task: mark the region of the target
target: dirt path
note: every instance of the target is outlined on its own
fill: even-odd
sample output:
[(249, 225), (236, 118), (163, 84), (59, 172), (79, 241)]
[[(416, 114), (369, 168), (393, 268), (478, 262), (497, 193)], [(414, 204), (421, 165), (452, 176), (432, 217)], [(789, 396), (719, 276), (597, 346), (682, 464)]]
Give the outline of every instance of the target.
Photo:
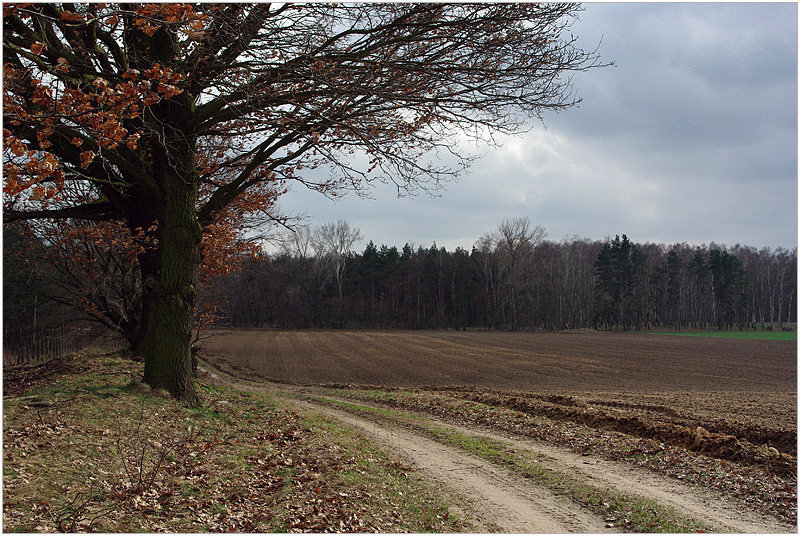
[(480, 531), (511, 533), (588, 533), (609, 532), (602, 520), (583, 510), (570, 501), (555, 496), (550, 491), (533, 485), (528, 481), (479, 458), (462, 453), (456, 449), (447, 447), (408, 431), (382, 425), (321, 405), (296, 401), (297, 404), (337, 419), (374, 437), (404, 455), (428, 478), (458, 492), (472, 508), (466, 515), (476, 523)]
[[(454, 425), (437, 420), (435, 425), (457, 430), (462, 433), (481, 436), (506, 442), (519, 449), (528, 449), (553, 459), (558, 470), (576, 475), (590, 484), (644, 497), (674, 508), (688, 516), (712, 525), (721, 533), (795, 533), (797, 528), (743, 509), (740, 504), (693, 488), (645, 470), (637, 470), (630, 466), (594, 457), (575, 454), (537, 441), (521, 440), (473, 428)], [(306, 406), (341, 420), (347, 424), (365, 431), (409, 455), (424, 472), (454, 489), (476, 491), (479, 495), (501, 470), (489, 463), (426, 439), (416, 434), (372, 422), (320, 405), (304, 402)], [(523, 477), (504, 472), (502, 490), (492, 497), (493, 490), (487, 493), (485, 519), (500, 515), (501, 519), (515, 519), (505, 510), (520, 508), (510, 504), (503, 494), (521, 491), (529, 498), (539, 502), (539, 509), (516, 511), (523, 512), (522, 516), (542, 514), (554, 517), (553, 522), (567, 522), (560, 527), (518, 530), (503, 528), (502, 532), (593, 532), (608, 531), (600, 520), (576, 505), (555, 497), (547, 490), (532, 491)], [(445, 479), (438, 473), (454, 471), (453, 463), (470, 464), (475, 470), (465, 479)], [(461, 462), (447, 462), (459, 457), (464, 458)], [(537, 520), (534, 516), (532, 521), (536, 527)]]
[(796, 528), (743, 509), (740, 504), (712, 494), (708, 491), (703, 492), (645, 470), (637, 470), (628, 465), (589, 456), (580, 455), (536, 441), (515, 439), (497, 434), (438, 422), (438, 426), (454, 428), (460, 431), (507, 442), (516, 448), (532, 450), (555, 460), (559, 470), (573, 474), (596, 486), (614, 488), (623, 493), (628, 493), (651, 499), (665, 506), (670, 506), (690, 517), (709, 523), (723, 533), (779, 533), (796, 532)]
[[(294, 404), (331, 417), (372, 436), (404, 455), (428, 478), (460, 494), (472, 509), (464, 513), (476, 522), (478, 531), (491, 532), (521, 533), (610, 532), (603, 520), (572, 502), (534, 484), (529, 480), (479, 458), (440, 444), (404, 428), (371, 421), (325, 405), (286, 397), (291, 387), (259, 382), (247, 382), (225, 378), (209, 371), (217, 379), (240, 388), (265, 391)], [(470, 427), (457, 426), (433, 419), (425, 415), (439, 426), (454, 428), (465, 434), (481, 435), (511, 443), (516, 448), (531, 450), (549, 457), (555, 469), (574, 475), (594, 486), (611, 488), (653, 500), (664, 506), (671, 506), (686, 515), (711, 525), (719, 532), (736, 533), (795, 533), (797, 529), (744, 508), (738, 503), (631, 466), (589, 456), (581, 456), (539, 441), (521, 440)]]

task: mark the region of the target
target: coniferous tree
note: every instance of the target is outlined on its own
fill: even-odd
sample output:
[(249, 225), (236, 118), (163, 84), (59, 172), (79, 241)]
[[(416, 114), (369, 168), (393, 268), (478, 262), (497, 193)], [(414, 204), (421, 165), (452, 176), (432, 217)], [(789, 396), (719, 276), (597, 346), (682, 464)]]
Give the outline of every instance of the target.
[(677, 251), (673, 249), (668, 254), (665, 264), (666, 288), (666, 311), (667, 315), (665, 321), (673, 325), (676, 329), (680, 329), (681, 321), (682, 279), (682, 262)]
[(618, 234), (614, 240), (606, 244), (598, 255), (595, 263), (597, 280), (597, 312), (609, 326), (617, 324), (624, 330), (631, 329), (635, 322), (637, 328), (641, 328), (642, 314), (644, 305), (640, 286), (643, 280), (646, 256), (624, 233), (621, 239)]
[(616, 310), (615, 305), (619, 298), (619, 284), (616, 277), (613, 262), (613, 256), (611, 243), (607, 242), (600, 251), (595, 262), (595, 274), (596, 278), (595, 295), (595, 305), (596, 317), (599, 321), (600, 326), (604, 325), (610, 328), (615, 324), (615, 314)]
[[(516, 309), (517, 329), (556, 329), (589, 327), (619, 329), (671, 327), (675, 329), (759, 325), (762, 329), (796, 321), (796, 251), (756, 249), (736, 245), (730, 252), (714, 245), (692, 248), (686, 245), (634, 244), (625, 236), (604, 242), (576, 239), (542, 243), (530, 251), (520, 272)], [(503, 278), (501, 255), (487, 236), (474, 244), (471, 254), (458, 247), (452, 252), (434, 245), (422, 247), (406, 244), (401, 253), (396, 247), (368, 243), (363, 252), (348, 257), (340, 308), (338, 288), (316, 253), (286, 248), (272, 257), (247, 260), (243, 273), (217, 278), (209, 294), (226, 306), (218, 308), (218, 321), (236, 326), (300, 328), (342, 326), (394, 329), (501, 329), (510, 317), (510, 296)]]
[(741, 329), (744, 321), (743, 314), (747, 301), (749, 284), (740, 259), (724, 250), (713, 249), (709, 254), (708, 269), (711, 275), (713, 292), (715, 301), (717, 316), (717, 329), (728, 329), (737, 323)]

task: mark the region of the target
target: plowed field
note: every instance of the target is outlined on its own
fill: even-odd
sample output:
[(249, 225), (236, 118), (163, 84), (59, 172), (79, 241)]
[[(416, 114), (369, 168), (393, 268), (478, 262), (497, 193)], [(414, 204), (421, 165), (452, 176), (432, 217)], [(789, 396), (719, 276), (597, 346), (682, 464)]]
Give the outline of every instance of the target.
[(418, 388), (515, 410), (656, 439), (731, 460), (764, 460), (780, 451), (780, 458), (772, 461), (787, 471), (796, 471), (797, 417), (797, 342), (665, 336), (656, 334), (575, 332), (557, 333), (329, 331), (236, 330), (221, 332), (204, 341), (201, 357), (217, 368), (243, 378), (301, 385), (331, 384), (361, 388), (365, 386)]

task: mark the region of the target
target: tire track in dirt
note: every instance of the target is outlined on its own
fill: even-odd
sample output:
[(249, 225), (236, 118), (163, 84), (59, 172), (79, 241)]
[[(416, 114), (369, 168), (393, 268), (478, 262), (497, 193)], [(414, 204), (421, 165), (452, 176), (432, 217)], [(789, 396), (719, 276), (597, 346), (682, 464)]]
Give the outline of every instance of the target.
[(611, 532), (600, 519), (571, 501), (557, 497), (552, 492), (508, 471), (472, 455), (465, 454), (454, 448), (445, 446), (412, 432), (391, 426), (382, 425), (327, 406), (286, 396), (293, 389), (264, 382), (245, 381), (225, 376), (206, 366), (200, 368), (216, 381), (239, 389), (266, 392), (291, 404), (333, 418), (374, 438), (405, 457), (429, 480), (444, 486), (457, 494), (469, 509), (454, 508), (470, 518), (479, 532), (524, 533), (592, 533)]
[(631, 466), (595, 457), (580, 455), (536, 441), (516, 439), (494, 433), (437, 421), (437, 426), (454, 429), (462, 433), (477, 435), (505, 442), (518, 449), (527, 449), (544, 455), (556, 461), (559, 470), (571, 473), (596, 486), (612, 488), (622, 492), (652, 499), (662, 505), (672, 507), (688, 516), (709, 523), (724, 533), (795, 533), (797, 528), (743, 509), (740, 505), (721, 497), (713, 495), (708, 491), (703, 492), (648, 471), (633, 469)]
[[(424, 415), (438, 427), (451, 429), (463, 434), (483, 437), (507, 443), (514, 448), (532, 451), (550, 458), (558, 471), (571, 474), (596, 487), (615, 489), (620, 492), (650, 499), (664, 506), (672, 507), (687, 516), (712, 525), (718, 532), (755, 534), (768, 533), (797, 533), (796, 527), (742, 508), (740, 504), (705, 490), (704, 492), (645, 470), (636, 469), (628, 465), (595, 457), (576, 454), (540, 441), (519, 439), (476, 428), (452, 424)], [(407, 431), (400, 432), (394, 427), (380, 425), (322, 405), (304, 402), (316, 411), (324, 412), (354, 426), (371, 431), (373, 435), (402, 433), (444, 449), (454, 450)], [(511, 482), (527, 482), (525, 478), (518, 475), (509, 474)], [(326, 395), (326, 398), (343, 402), (353, 402), (346, 399)], [(359, 405), (374, 408), (381, 407), (358, 400)], [(609, 531), (601, 524), (590, 532)], [(570, 502), (573, 513), (581, 508)], [(534, 532), (565, 532), (562, 530), (533, 531)], [(484, 464), (488, 464), (477, 458), (473, 458)], [(427, 472), (431, 469), (423, 467)], [(587, 511), (586, 516), (592, 517)]]
[[(575, 503), (555, 496), (548, 490), (535, 485), (527, 479), (476, 457), (438, 443), (405, 428), (376, 422), (325, 405), (285, 395), (309, 389), (288, 386), (223, 378), (214, 372), (208, 371), (218, 380), (240, 388), (267, 392), (288, 402), (334, 418), (375, 438), (408, 457), (428, 478), (460, 493), (473, 508), (467, 515), (478, 522), (478, 529), (488, 532), (539, 533), (587, 532), (610, 532), (601, 520)], [(550, 457), (554, 469), (577, 477), (595, 487), (613, 489), (653, 500), (664, 506), (671, 506), (685, 515), (714, 526), (719, 532), (738, 533), (796, 533), (797, 528), (747, 509), (737, 502), (709, 492), (695, 489), (679, 482), (636, 467), (595, 457), (576, 454), (540, 441), (514, 438), (476, 427), (455, 425), (424, 415), (438, 427), (454, 429), (466, 435), (482, 436), (508, 443), (512, 448), (529, 450)], [(358, 400), (359, 406), (380, 407)], [(350, 401), (325, 395), (333, 400)]]
[(407, 431), (392, 427), (388, 427), (324, 406), (305, 401), (293, 401), (293, 403), (336, 419), (377, 439), (408, 458), (427, 478), (456, 491), (471, 505), (472, 510), (465, 513), (479, 525), (480, 530), (508, 533), (589, 533), (610, 532), (601, 520), (570, 501), (557, 497), (553, 493), (490, 463)]

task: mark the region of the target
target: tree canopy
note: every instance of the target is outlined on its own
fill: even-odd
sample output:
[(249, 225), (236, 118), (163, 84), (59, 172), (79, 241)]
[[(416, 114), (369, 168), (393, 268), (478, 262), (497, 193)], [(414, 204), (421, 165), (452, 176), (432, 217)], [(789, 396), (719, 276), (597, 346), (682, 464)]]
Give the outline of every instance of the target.
[[(602, 241), (575, 237), (552, 241), (541, 239), (535, 245), (520, 250), (512, 272), (506, 244), (490, 239), (507, 224), (525, 219), (517, 218), (502, 221), (495, 231), (486, 234), (469, 250), (459, 247), (452, 249), (431, 245), (377, 246), (372, 242), (348, 254), (343, 277), (337, 280), (329, 272), (324, 248), (286, 248), (269, 257), (248, 259), (241, 271), (214, 278), (201, 294), (200, 302), (225, 298), (225, 304), (213, 317), (217, 327), (292, 328), (548, 330), (573, 329), (638, 330), (661, 329), (789, 329), (796, 320), (797, 249), (759, 249), (743, 246), (636, 243), (624, 235)], [(528, 231), (543, 228), (530, 225)]]
[(469, 156), (459, 152), (457, 141), (465, 136), (488, 141), (494, 133), (515, 133), (527, 127), (526, 119), (576, 105), (569, 74), (599, 65), (596, 53), (580, 50), (569, 28), (580, 8), (577, 4), (452, 4), (424, 3), (316, 4), (98, 4), (3, 4), (4, 98), (4, 220), (105, 222), (104, 235), (116, 236), (139, 266), (142, 299), (132, 347), (145, 357), (145, 381), (191, 403), (196, 400), (189, 362), (192, 317), (201, 262), (224, 272), (227, 261), (242, 250), (242, 228), (281, 218), (274, 203), (293, 180), (333, 197), (345, 190), (361, 191), (372, 181), (390, 181), (403, 191), (428, 190), (455, 176), (469, 164)]

